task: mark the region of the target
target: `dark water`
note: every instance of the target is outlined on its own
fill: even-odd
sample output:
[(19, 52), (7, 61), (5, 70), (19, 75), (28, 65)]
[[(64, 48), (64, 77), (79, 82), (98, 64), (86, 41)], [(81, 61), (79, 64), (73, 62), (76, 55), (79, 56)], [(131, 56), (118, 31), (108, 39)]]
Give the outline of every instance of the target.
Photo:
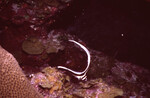
[(150, 69), (150, 2), (149, 2), (142, 0), (77, 0), (71, 7), (62, 14), (58, 15), (58, 21), (51, 27), (53, 28), (57, 28), (64, 29), (71, 33), (76, 35), (87, 43), (90, 48), (97, 50), (102, 51), (106, 54), (118, 59), (122, 61), (133, 62), (131, 63), (137, 64)]

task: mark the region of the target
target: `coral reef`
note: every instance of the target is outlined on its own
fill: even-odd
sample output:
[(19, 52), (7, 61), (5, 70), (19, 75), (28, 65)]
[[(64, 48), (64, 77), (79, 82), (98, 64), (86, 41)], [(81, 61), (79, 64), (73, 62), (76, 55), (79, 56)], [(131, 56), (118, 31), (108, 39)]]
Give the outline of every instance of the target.
[[(68, 8), (73, 0), (28, 0), (24, 1), (18, 0), (2, 0), (0, 3), (0, 43), (1, 47), (0, 48), (0, 98), (43, 98), (41, 97), (50, 98), (112, 98), (120, 96), (127, 98), (129, 97), (134, 98), (136, 97), (149, 98), (150, 86), (150, 80), (149, 76), (150, 74), (148, 70), (133, 64), (121, 62), (112, 57), (107, 56), (101, 52), (90, 49), (86, 44), (76, 36), (70, 35), (73, 33), (67, 30), (69, 34), (65, 31), (59, 29), (52, 25), (55, 25), (62, 20), (65, 20), (61, 16), (61, 20), (57, 19), (58, 15), (63, 13), (64, 8)], [(73, 43), (69, 42), (69, 40), (74, 40), (83, 45), (89, 50), (91, 57), (91, 61), (89, 69), (87, 72), (87, 81), (81, 81), (75, 80), (71, 73), (65, 70), (57, 69), (59, 65), (60, 66), (65, 66), (68, 68), (73, 69), (80, 72), (84, 70), (86, 66), (87, 62), (87, 56), (83, 50), (77, 45)], [(97, 46), (102, 46), (97, 42), (93, 42)]]
[[(22, 68), (30, 82), (28, 82), (28, 85), (33, 85), (34, 88), (46, 98), (56, 98), (62, 96), (65, 98), (76, 97), (94, 97), (102, 98), (100, 97), (108, 98), (112, 98), (118, 96), (129, 97), (145, 97), (149, 96), (149, 85), (150, 81), (149, 76), (149, 71), (143, 68), (133, 64), (129, 63), (124, 63), (117, 60), (111, 57), (107, 56), (101, 52), (89, 49), (91, 56), (91, 64), (89, 69), (87, 73), (87, 81), (75, 81), (69, 72), (62, 70), (56, 69), (58, 65), (61, 65), (69, 67), (76, 67), (76, 65), (80, 65), (81, 67), (76, 70), (82, 70), (82, 65), (86, 64), (87, 59), (83, 52), (73, 44), (66, 41), (69, 40), (75, 40), (81, 43), (86, 46), (84, 42), (79, 39), (78, 38), (63, 32), (52, 30), (44, 39), (39, 37), (28, 37), (22, 42), (30, 40), (32, 39), (31, 43), (27, 45), (39, 43), (42, 44), (43, 49), (41, 54), (31, 54), (27, 52), (25, 53), (17, 48), (18, 51), (11, 51), (15, 55), (19, 51), (23, 54), (19, 56), (22, 62), (20, 67)], [(39, 49), (42, 45), (34, 45)], [(1, 55), (1, 61), (5, 61), (3, 57), (3, 60)], [(4, 77), (1, 82), (5, 81)], [(5, 92), (6, 95), (10, 92)], [(22, 81), (20, 79), (15, 81)], [(7, 57), (9, 61), (12, 61)], [(20, 92), (18, 90), (16, 93)], [(31, 90), (29, 89), (30, 92), (32, 92)], [(21, 90), (25, 90), (24, 88)], [(4, 90), (6, 89), (3, 89), (0, 91)], [(9, 82), (6, 83), (10, 84)], [(9, 79), (10, 80), (13, 78)]]
[(43, 69), (43, 73), (39, 72), (41, 73), (32, 74), (31, 83), (33, 85), (36, 87), (38, 91), (42, 93), (45, 97), (46, 98), (55, 98), (59, 97), (68, 98), (72, 98), (76, 97), (83, 98), (113, 98), (117, 96), (122, 96), (123, 94), (123, 90), (107, 84), (100, 78), (96, 79), (93, 79), (85, 82), (83, 81), (78, 82), (80, 83), (74, 83), (71, 81), (69, 76), (63, 73), (63, 72), (51, 67), (45, 67), (47, 68)]
[(25, 75), (22, 71), (18, 63), (14, 57), (0, 46), (0, 77), (1, 75), (0, 82), (0, 98), (43, 98), (42, 95), (37, 92), (31, 85)]

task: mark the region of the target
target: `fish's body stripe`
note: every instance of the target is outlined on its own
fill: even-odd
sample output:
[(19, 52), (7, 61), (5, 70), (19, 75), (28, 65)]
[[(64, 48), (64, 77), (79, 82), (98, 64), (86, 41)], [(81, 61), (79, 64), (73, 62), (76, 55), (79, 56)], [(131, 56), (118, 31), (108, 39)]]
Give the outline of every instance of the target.
[[(64, 69), (73, 73), (74, 74), (76, 74), (74, 76), (79, 79), (83, 79), (81, 80), (86, 79), (86, 73), (90, 65), (91, 59), (90, 53), (86, 47), (79, 43), (73, 40), (69, 40), (69, 41), (74, 43), (81, 47), (86, 53), (87, 55), (87, 66), (85, 70), (81, 72), (74, 71), (66, 67), (62, 66), (58, 66), (57, 68)], [(82, 76), (82, 74), (83, 74), (83, 75)], [(75, 76), (76, 75), (78, 76)]]

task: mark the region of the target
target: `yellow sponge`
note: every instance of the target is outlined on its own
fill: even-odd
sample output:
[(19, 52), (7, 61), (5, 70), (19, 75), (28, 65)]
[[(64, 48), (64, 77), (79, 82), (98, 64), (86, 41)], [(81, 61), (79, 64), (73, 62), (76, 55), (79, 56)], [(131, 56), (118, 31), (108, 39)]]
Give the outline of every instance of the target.
[(43, 96), (39, 93), (37, 91), (30, 83), (22, 71), (22, 70), (19, 65), (15, 58), (9, 53), (0, 46), (0, 98), (43, 98)]

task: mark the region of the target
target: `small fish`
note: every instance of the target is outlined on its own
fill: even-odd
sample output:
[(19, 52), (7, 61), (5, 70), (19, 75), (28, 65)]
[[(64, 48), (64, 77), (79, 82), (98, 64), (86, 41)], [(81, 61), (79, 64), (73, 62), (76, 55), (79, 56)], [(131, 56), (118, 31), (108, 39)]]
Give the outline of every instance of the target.
[(87, 78), (86, 74), (89, 68), (91, 60), (91, 56), (89, 51), (86, 47), (74, 40), (69, 40), (69, 41), (74, 43), (82, 48), (85, 52), (87, 56), (87, 64), (85, 70), (81, 72), (75, 71), (66, 67), (62, 66), (57, 66), (58, 69), (63, 69), (72, 73), (74, 77), (75, 77), (79, 80), (87, 80)]

